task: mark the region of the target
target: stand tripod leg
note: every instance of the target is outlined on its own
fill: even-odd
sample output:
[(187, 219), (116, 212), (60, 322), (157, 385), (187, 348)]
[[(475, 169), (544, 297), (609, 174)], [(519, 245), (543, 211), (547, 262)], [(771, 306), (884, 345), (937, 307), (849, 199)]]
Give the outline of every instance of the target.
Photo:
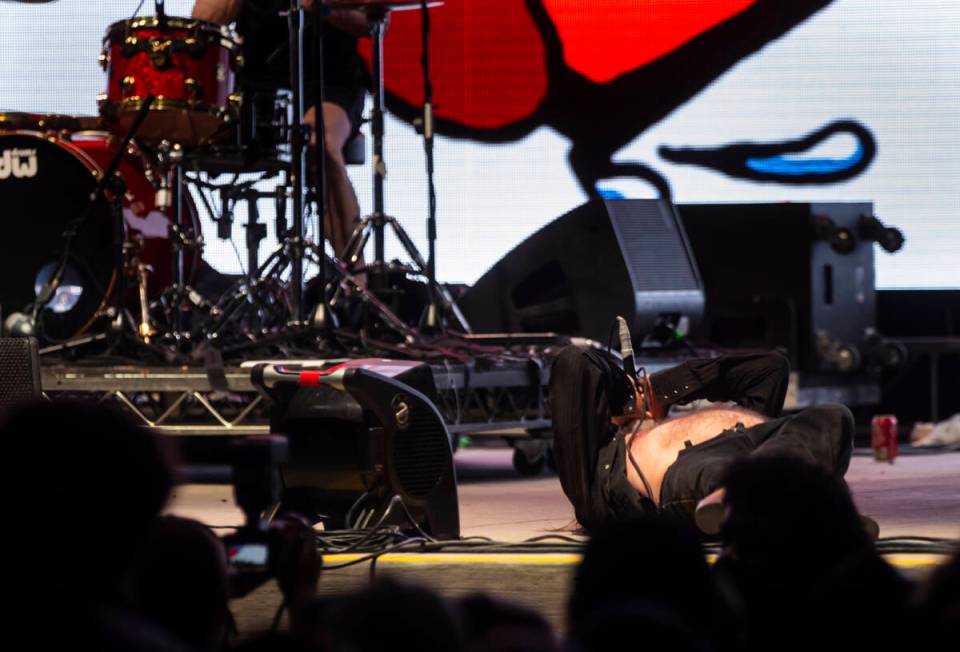
[(369, 229), (369, 218), (364, 218), (355, 228), (352, 233), (345, 246), (342, 259), (350, 269), (354, 268), (362, 255), (370, 236)]
[(409, 257), (413, 260), (417, 267), (417, 271), (421, 274), (428, 277), (431, 295), (438, 297), (443, 304), (443, 308), (455, 318), (460, 328), (466, 333), (471, 332), (468, 323), (449, 293), (446, 289), (428, 274), (427, 264), (406, 232), (397, 220), (392, 217), (387, 217), (386, 220), (405, 249)]

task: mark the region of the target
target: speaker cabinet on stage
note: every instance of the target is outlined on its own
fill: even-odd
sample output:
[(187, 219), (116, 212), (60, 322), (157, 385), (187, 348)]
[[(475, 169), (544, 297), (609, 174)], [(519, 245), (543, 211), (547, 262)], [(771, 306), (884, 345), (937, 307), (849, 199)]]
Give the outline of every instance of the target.
[(581, 205), (540, 229), (503, 257), (468, 290), (458, 303), (476, 332), (550, 332), (584, 336), (606, 342), (614, 315), (625, 316), (634, 335), (647, 335), (663, 317), (674, 320), (685, 316), (693, 327), (702, 315), (704, 299), (699, 273), (675, 209), (669, 202), (657, 200), (595, 200)]
[[(794, 368), (803, 371), (857, 371), (873, 355), (871, 333), (875, 326), (874, 243), (861, 237), (862, 216), (873, 216), (871, 203), (769, 203), (765, 204), (684, 204), (677, 206), (704, 279), (707, 304), (699, 339), (723, 346), (773, 348), (781, 345), (788, 351)], [(890, 353), (881, 346), (879, 356)]]
[(37, 339), (32, 338), (18, 337), (16, 338), (0, 338), (0, 414), (20, 403), (41, 399), (41, 379)]
[[(272, 400), (271, 430), (289, 438), (289, 461), (281, 467), (285, 506), (298, 511), (320, 513), (327, 527), (371, 528), (378, 524), (396, 525), (403, 529), (421, 528), (439, 539), (459, 538), (459, 511), (451, 442), (442, 417), (427, 395), (433, 383), (428, 365), (401, 362), (409, 367), (393, 378), (361, 368), (337, 369), (330, 372), (304, 372), (305, 376), (272, 373), (272, 365), (258, 365), (252, 375), (254, 384)], [(306, 386), (301, 381), (302, 377), (313, 378)]]

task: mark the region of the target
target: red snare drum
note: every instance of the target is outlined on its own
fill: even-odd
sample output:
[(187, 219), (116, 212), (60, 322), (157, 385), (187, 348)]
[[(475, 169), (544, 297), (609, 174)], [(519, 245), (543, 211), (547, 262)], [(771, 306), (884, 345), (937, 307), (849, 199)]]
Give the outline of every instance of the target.
[(142, 17), (111, 24), (105, 38), (101, 62), (108, 75), (108, 90), (98, 98), (102, 112), (111, 121), (115, 119), (120, 130), (129, 128), (147, 95), (157, 97), (136, 137), (145, 143), (158, 143), (163, 140), (190, 146), (202, 144), (238, 118), (239, 95), (234, 93), (235, 75), (242, 63), (239, 37), (230, 29), (205, 21), (168, 17), (163, 27), (158, 17)]
[[(71, 221), (83, 215), (91, 192), (117, 150), (116, 137), (103, 131), (42, 131), (38, 120), (47, 118), (40, 115), (34, 129), (0, 130), (0, 195), (4, 235), (0, 240), (0, 304), (5, 314), (25, 307), (35, 300), (38, 287), (45, 282), (56, 267), (64, 244), (63, 233)], [(48, 339), (66, 339), (94, 329), (109, 304), (116, 281), (112, 212), (107, 204), (100, 202), (73, 242), (64, 280), (43, 315), (43, 330)], [(126, 184), (124, 211), (127, 243), (138, 239), (143, 245), (138, 257), (153, 268), (147, 288), (150, 295), (155, 296), (170, 282), (172, 247), (169, 237), (170, 213), (156, 210), (153, 166), (135, 145), (130, 146), (118, 169)], [(199, 233), (195, 207), (187, 193), (183, 193), (183, 220)], [(135, 306), (135, 280), (131, 282), (131, 306)], [(190, 271), (198, 261), (196, 257), (187, 263)]]

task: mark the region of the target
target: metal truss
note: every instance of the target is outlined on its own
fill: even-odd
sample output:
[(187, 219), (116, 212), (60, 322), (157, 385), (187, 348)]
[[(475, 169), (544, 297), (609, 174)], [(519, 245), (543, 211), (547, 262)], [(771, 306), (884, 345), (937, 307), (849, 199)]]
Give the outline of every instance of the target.
[(214, 389), (204, 373), (176, 368), (94, 367), (44, 367), (43, 372), (44, 395), (52, 399), (64, 397), (103, 403), (110, 402), (120, 406), (143, 425), (164, 434), (180, 436), (237, 436), (269, 433), (268, 405), (250, 384), (247, 372), (237, 369), (226, 373), (226, 389)]

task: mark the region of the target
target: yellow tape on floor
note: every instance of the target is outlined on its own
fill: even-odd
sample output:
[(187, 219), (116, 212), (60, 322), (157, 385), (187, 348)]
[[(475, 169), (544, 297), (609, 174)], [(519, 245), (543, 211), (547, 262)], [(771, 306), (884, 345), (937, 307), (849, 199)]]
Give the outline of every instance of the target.
[[(437, 553), (397, 553), (381, 555), (376, 563), (436, 565), (473, 564), (550, 566), (563, 565), (574, 565), (580, 563), (583, 555), (571, 554), (505, 554), (493, 553), (471, 554)], [(887, 561), (897, 567), (913, 567), (934, 566), (942, 563), (948, 558), (944, 555), (910, 554), (885, 555)], [(367, 556), (362, 554), (337, 554), (324, 556), (324, 562), (332, 565), (355, 561)], [(716, 555), (707, 555), (707, 561), (712, 564), (716, 559)]]

